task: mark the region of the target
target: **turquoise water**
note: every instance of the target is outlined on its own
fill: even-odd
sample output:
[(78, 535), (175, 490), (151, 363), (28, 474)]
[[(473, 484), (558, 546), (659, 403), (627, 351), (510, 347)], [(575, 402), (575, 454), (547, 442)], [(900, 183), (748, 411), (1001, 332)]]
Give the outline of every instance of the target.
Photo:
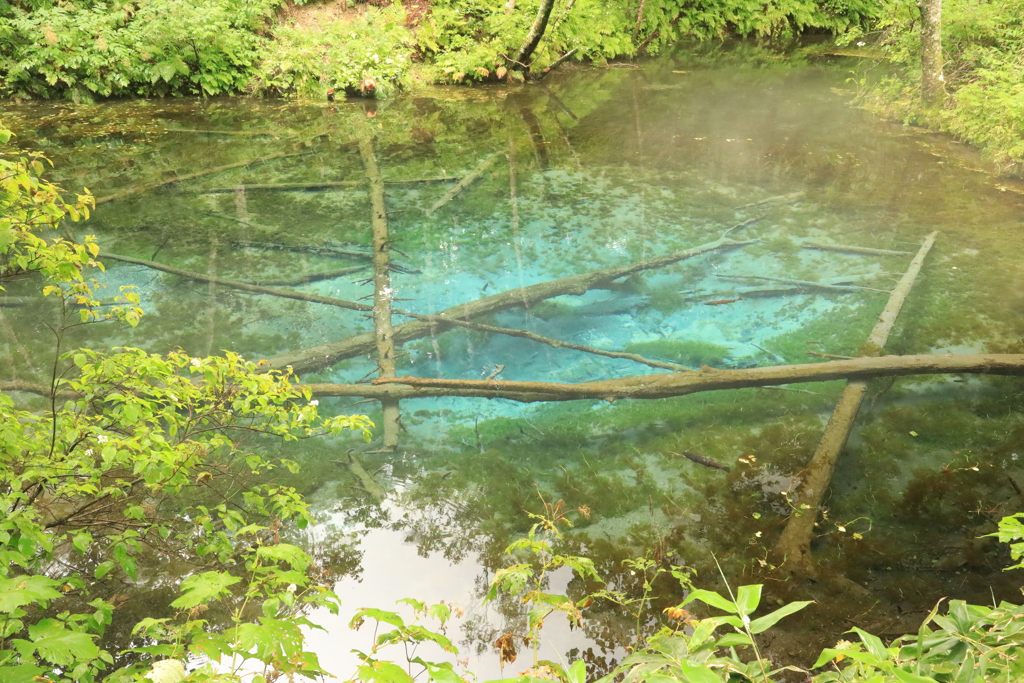
[[(853, 355), (866, 338), (886, 299), (912, 255), (877, 256), (800, 248), (807, 241), (915, 252), (927, 232), (942, 230), (887, 348), (895, 353), (1022, 351), (1024, 327), (1024, 234), (1016, 185), (986, 176), (982, 161), (949, 139), (882, 121), (850, 106), (845, 80), (854, 63), (769, 60), (756, 52), (698, 60), (682, 52), (632, 68), (586, 68), (528, 87), (433, 88), (379, 103), (370, 119), (364, 102), (301, 105), (240, 100), (184, 101), (11, 108), (21, 144), (47, 152), (68, 190), (85, 186), (100, 198), (177, 176), (237, 165), (102, 203), (78, 232), (97, 235), (103, 249), (208, 275), (251, 281), (279, 281), (369, 263), (336, 250), (368, 251), (371, 216), (355, 134), (360, 121), (372, 126), (377, 162), (390, 182), (464, 175), (493, 153), (498, 159), (482, 177), (429, 217), (425, 213), (455, 182), (388, 183), (386, 198), (395, 260), (411, 272), (392, 273), (395, 306), (423, 314), (548, 280), (660, 256), (713, 241), (732, 226), (761, 217), (730, 236), (758, 241), (632, 276), (618, 286), (499, 313), (479, 321), (606, 350), (627, 350), (689, 366), (756, 367)], [(786, 495), (808, 460), (842, 385), (831, 383), (772, 390), (717, 392), (667, 400), (542, 404), (463, 398), (405, 400), (400, 449), (390, 454), (348, 440), (301, 446), (302, 485), (324, 518), (313, 539), (347, 606), (389, 606), (400, 597), (456, 601), (468, 611), (456, 630), (476, 672), (499, 674), (491, 642), (523, 621), (512, 601), (484, 608), (478, 604), (507, 544), (526, 530), (543, 500), (591, 510), (566, 537), (569, 550), (590, 555), (619, 590), (636, 591), (639, 579), (620, 564), (633, 555), (698, 568), (700, 585), (715, 586), (713, 552), (735, 583), (755, 581), (789, 510)], [(911, 378), (874, 384), (835, 480), (816, 550), (824, 566), (863, 585), (880, 605), (872, 611), (855, 599), (813, 612), (767, 644), (776, 659), (802, 662), (848, 627), (848, 617), (887, 634), (913, 630), (939, 597), (1014, 597), (1019, 583), (1003, 572), (1005, 549), (975, 540), (1000, 514), (1018, 510), (1024, 435), (1021, 383), (1001, 378)], [(79, 342), (206, 354), (229, 348), (251, 359), (275, 357), (373, 329), (364, 313), (251, 293), (107, 260), (106, 285), (138, 285), (147, 315), (134, 333), (111, 327), (84, 329)], [(644, 365), (497, 335), (455, 330), (405, 344), (398, 374), (480, 380), (502, 366), (500, 379), (579, 382), (660, 372)], [(634, 620), (601, 605), (581, 632), (551, 624), (545, 657), (581, 654), (598, 670), (622, 651)], [(39, 377), (49, 361), (33, 351), (47, 339), (37, 306), (0, 308), (4, 364), (18, 380)], [(292, 287), (300, 291), (364, 303), (373, 292), (369, 269)], [(331, 629), (315, 636), (338, 675), (348, 674), (345, 652), (370, 640), (321, 615)], [(375, 372), (373, 358), (355, 357), (302, 375), (305, 381), (353, 382)], [(337, 459), (351, 447), (388, 493), (383, 504), (370, 498)], [(721, 276), (793, 279), (872, 288), (847, 291), (795, 291), (785, 282)], [(818, 597), (813, 586), (769, 584), (773, 600)], [(326, 411), (380, 413), (375, 404), (324, 398)], [(677, 454), (695, 451), (733, 468), (729, 473), (701, 467)], [(656, 612), (680, 596), (670, 580), (658, 581)], [(353, 183), (331, 187), (243, 189), (239, 185)], [(552, 585), (582, 595), (583, 582), (558, 574)]]

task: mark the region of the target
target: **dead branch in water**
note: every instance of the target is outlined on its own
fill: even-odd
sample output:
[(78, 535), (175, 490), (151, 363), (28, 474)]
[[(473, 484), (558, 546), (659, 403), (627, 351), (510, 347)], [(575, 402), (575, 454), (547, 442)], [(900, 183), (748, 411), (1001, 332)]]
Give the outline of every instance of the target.
[(799, 244), (801, 248), (819, 250), (870, 255), (909, 255), (914, 252), (871, 248), (847, 245), (831, 244), (826, 244), (814, 242), (803, 242)]
[[(190, 191), (200, 194), (230, 193), (236, 191), (311, 191), (331, 189), (341, 187), (354, 187), (367, 185), (365, 180), (350, 180), (346, 181), (327, 181), (280, 183), (246, 184), (208, 188), (197, 188)], [(459, 176), (442, 176), (438, 177), (384, 180), (386, 185), (460, 181)]]
[(374, 380), (373, 385), (351, 384), (305, 384), (315, 397), (344, 396), (376, 399), (386, 396), (404, 399), (454, 396), (509, 399), (524, 402), (589, 400), (655, 399), (687, 395), (701, 392), (841, 380), (861, 380), (882, 377), (940, 374), (977, 374), (1024, 376), (1024, 354), (919, 354), (921, 355), (869, 357), (805, 364), (731, 370), (721, 370), (708, 367), (684, 373), (663, 373), (576, 384), (498, 380), (463, 380), (402, 377)]
[(845, 285), (831, 284), (794, 279), (752, 275), (718, 274), (714, 276), (723, 279), (746, 280), (756, 280), (778, 282), (811, 289), (819, 289), (827, 291), (847, 292), (862, 291), (871, 291), (885, 293), (889, 293), (888, 290), (884, 290), (856, 285)]
[[(794, 514), (790, 516), (774, 550), (779, 565), (784, 565), (785, 570), (798, 575), (811, 576), (815, 571), (810, 545), (818, 512), (839, 456), (845, 447), (867, 388), (866, 378), (850, 378), (843, 391), (810, 463), (802, 475), (802, 482), (795, 498)], [(902, 307), (914, 284), (926, 257), (933, 245), (938, 233), (934, 232), (926, 237), (920, 249), (891, 295), (868, 339), (865, 347), (868, 352), (878, 353), (884, 347)], [(861, 363), (871, 358), (859, 358), (851, 361), (832, 361), (836, 363)]]
[(172, 184), (212, 174), (265, 162), (274, 159), (305, 155), (309, 152), (295, 152), (291, 153), (282, 153), (264, 156), (241, 162), (234, 163), (176, 176), (170, 179), (121, 191), (117, 193), (96, 199), (94, 204), (98, 205)]
[[(384, 195), (384, 182), (378, 167), (373, 144), (372, 133), (364, 121), (358, 124), (359, 149), (368, 182), (371, 205), (373, 282), (374, 286), (373, 309), (374, 334), (380, 378), (393, 378), (396, 374), (391, 305), (393, 297), (390, 278), (389, 232)], [(399, 401), (390, 398), (381, 400), (383, 412), (383, 449), (389, 451), (397, 450), (400, 419)]]
[[(662, 267), (715, 250), (731, 248), (752, 244), (754, 240), (739, 241), (726, 239), (719, 239), (696, 248), (646, 260), (540, 283), (460, 304), (432, 316), (430, 320), (403, 323), (394, 328), (394, 342), (399, 344), (448, 330), (457, 325), (454, 319), (466, 320), (514, 308), (531, 307), (544, 300), (563, 295), (580, 295), (609, 282), (642, 271)], [(342, 360), (371, 352), (375, 347), (373, 335), (365, 333), (339, 341), (299, 350), (270, 359), (270, 365), (279, 369), (290, 365), (298, 373), (320, 370)]]
[(464, 177), (429, 208), (424, 212), (428, 217), (454, 199), (460, 193), (467, 187), (474, 182), (496, 162), (499, 153), (495, 152), (488, 156), (482, 161), (468, 174)]

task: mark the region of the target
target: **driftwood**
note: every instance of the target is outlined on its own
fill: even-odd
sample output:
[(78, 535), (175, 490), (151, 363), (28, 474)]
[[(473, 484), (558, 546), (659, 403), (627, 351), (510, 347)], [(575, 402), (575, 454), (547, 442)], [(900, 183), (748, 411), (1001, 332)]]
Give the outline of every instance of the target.
[[(350, 180), (348, 181), (326, 181), (281, 183), (247, 184), (207, 188), (197, 188), (190, 191), (200, 194), (228, 193), (238, 191), (310, 191), (331, 189), (341, 187), (365, 186), (366, 180)], [(459, 176), (443, 176), (439, 177), (418, 178), (399, 180), (384, 180), (385, 184), (410, 184), (440, 182), (450, 182), (460, 180)]]
[[(382, 378), (392, 378), (396, 375), (395, 352), (391, 311), (392, 293), (389, 271), (390, 260), (389, 251), (389, 234), (384, 195), (384, 183), (377, 164), (370, 128), (363, 121), (359, 126), (359, 149), (368, 182), (371, 205), (373, 282), (374, 286), (373, 307), (374, 336), (377, 353), (377, 364)], [(383, 450), (390, 451), (397, 449), (401, 415), (398, 400), (388, 398), (381, 401), (382, 411)]]
[(275, 159), (296, 156), (305, 155), (309, 152), (297, 152), (293, 153), (282, 153), (255, 158), (247, 161), (209, 168), (191, 173), (176, 176), (170, 179), (121, 191), (117, 193), (96, 199), (94, 204), (98, 205), (176, 183), (237, 168), (245, 167)]
[(885, 293), (889, 293), (888, 290), (884, 290), (856, 285), (846, 285), (832, 284), (786, 278), (782, 278), (766, 276), (746, 275), (724, 274), (717, 274), (714, 276), (723, 279), (746, 280), (759, 280), (777, 282), (794, 285), (802, 288), (841, 292), (870, 291)]
[[(788, 572), (806, 576), (815, 574), (810, 547), (818, 512), (839, 455), (845, 447), (867, 388), (867, 379), (851, 377), (843, 391), (810, 463), (801, 476), (802, 482), (795, 498), (795, 509), (800, 512), (791, 515), (775, 547), (775, 555)], [(926, 237), (920, 249), (891, 295), (865, 345), (869, 353), (878, 353), (884, 347), (902, 307), (938, 234), (934, 232)], [(859, 363), (867, 358), (847, 361), (832, 361), (836, 363)]]
[(909, 255), (914, 252), (872, 248), (846, 245), (830, 244), (826, 244), (814, 242), (801, 242), (801, 248), (819, 250), (870, 255)]
[(377, 399), (387, 396), (404, 399), (455, 396), (508, 399), (524, 402), (549, 401), (639, 399), (657, 399), (712, 391), (785, 385), (789, 384), (929, 374), (983, 374), (1013, 376), (1024, 376), (1024, 354), (923, 354), (919, 355), (870, 357), (805, 364), (730, 370), (721, 370), (708, 367), (685, 373), (663, 373), (576, 384), (495, 380), (461, 380), (402, 377), (374, 380), (373, 385), (351, 384), (305, 384), (315, 397), (341, 396)]
[[(394, 328), (394, 342), (399, 344), (448, 330), (456, 324), (451, 319), (466, 320), (514, 308), (530, 307), (544, 300), (563, 295), (580, 295), (609, 282), (642, 271), (662, 267), (712, 251), (752, 244), (754, 240), (738, 241), (722, 238), (692, 249), (646, 260), (536, 284), (454, 306), (433, 316), (430, 321), (416, 321), (404, 323)], [(269, 360), (269, 366), (277, 368), (290, 366), (298, 373), (320, 370), (342, 360), (371, 352), (375, 347), (373, 335), (365, 333), (342, 340), (281, 355)]]
[(428, 209), (424, 212), (428, 217), (454, 199), (460, 193), (467, 187), (474, 182), (496, 162), (499, 153), (495, 152), (488, 156), (482, 161), (468, 174), (449, 190)]

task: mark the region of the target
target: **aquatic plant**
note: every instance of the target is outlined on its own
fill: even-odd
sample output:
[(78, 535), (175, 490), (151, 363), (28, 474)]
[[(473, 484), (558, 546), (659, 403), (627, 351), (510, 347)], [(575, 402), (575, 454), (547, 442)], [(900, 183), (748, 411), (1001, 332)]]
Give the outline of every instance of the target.
[(675, 362), (693, 367), (698, 367), (702, 365), (717, 365), (730, 356), (730, 350), (723, 346), (710, 342), (695, 340), (661, 339), (641, 342), (632, 342), (626, 345), (625, 351), (657, 359)]

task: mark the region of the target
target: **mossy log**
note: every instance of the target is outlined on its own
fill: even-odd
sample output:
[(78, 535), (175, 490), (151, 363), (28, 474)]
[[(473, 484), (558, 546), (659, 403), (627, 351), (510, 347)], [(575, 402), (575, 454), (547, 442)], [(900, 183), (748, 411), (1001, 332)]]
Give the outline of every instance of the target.
[[(816, 573), (810, 547), (817, 515), (839, 456), (845, 447), (867, 388), (867, 379), (850, 377), (826, 426), (821, 440), (807, 468), (802, 472), (800, 486), (796, 493), (794, 510), (774, 549), (777, 564), (785, 571), (798, 576), (810, 576)], [(928, 235), (904, 275), (892, 292), (888, 302), (862, 349), (869, 355), (880, 353), (888, 339), (900, 311), (915, 282), (927, 255), (933, 246), (938, 233), (934, 232)], [(869, 358), (833, 362), (838, 363), (861, 363)]]
[[(739, 241), (721, 238), (712, 242), (687, 250), (624, 265), (608, 268), (531, 285), (454, 306), (430, 317), (430, 320), (418, 320), (395, 326), (393, 340), (398, 344), (446, 331), (455, 326), (458, 319), (466, 320), (514, 308), (528, 308), (542, 301), (562, 295), (582, 295), (609, 282), (638, 272), (662, 267), (712, 251), (753, 244), (754, 240)], [(269, 360), (270, 367), (281, 368), (289, 366), (300, 373), (320, 370), (340, 361), (372, 352), (375, 347), (373, 333), (364, 333), (339, 341), (308, 348), (277, 356)]]
[(1024, 376), (1024, 354), (919, 354), (921, 355), (869, 357), (805, 364), (729, 370), (721, 370), (705, 366), (697, 371), (655, 374), (576, 384), (498, 380), (468, 380), (401, 377), (373, 380), (372, 385), (352, 384), (305, 384), (316, 397), (346, 396), (376, 399), (385, 396), (406, 399), (422, 397), (454, 396), (509, 399), (524, 402), (588, 400), (657, 399), (713, 391), (841, 380), (865, 380), (882, 377), (941, 374), (976, 374)]

